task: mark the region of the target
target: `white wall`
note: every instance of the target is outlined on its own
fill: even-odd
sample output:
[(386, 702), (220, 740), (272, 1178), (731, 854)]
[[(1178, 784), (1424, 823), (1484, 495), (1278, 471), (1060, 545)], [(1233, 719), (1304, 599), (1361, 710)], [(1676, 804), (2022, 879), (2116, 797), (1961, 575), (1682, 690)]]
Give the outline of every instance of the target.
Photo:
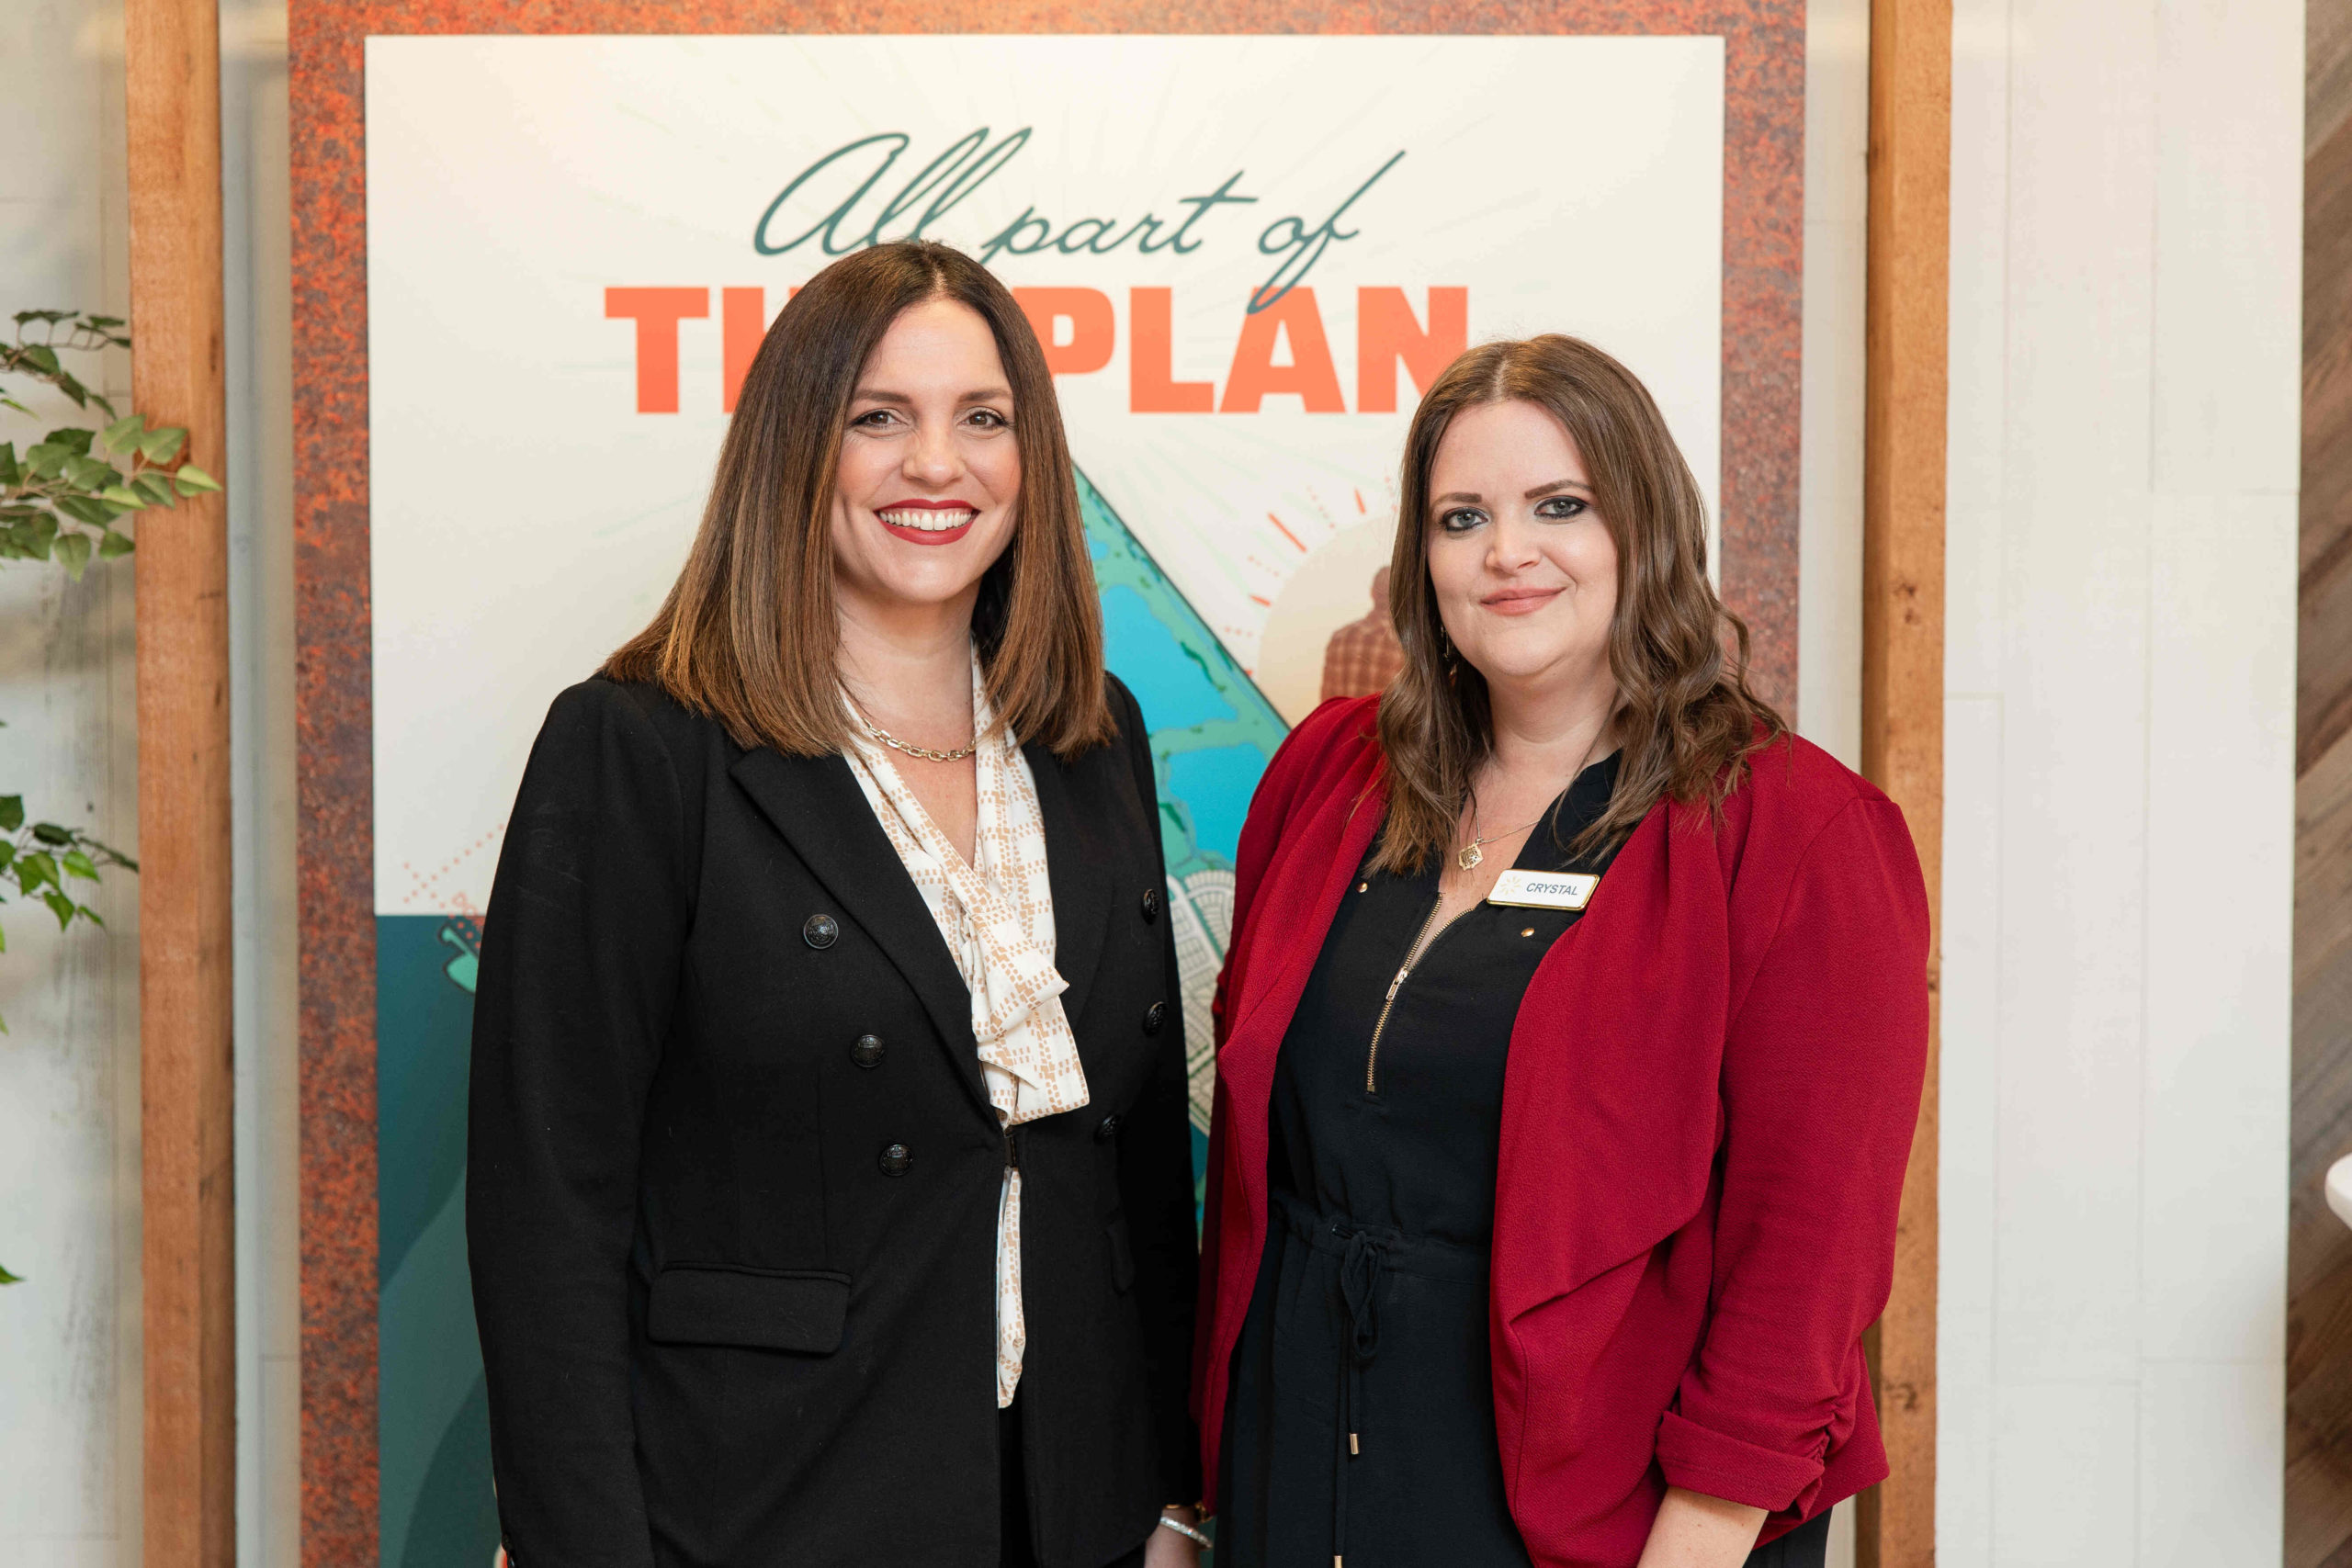
[[(290, 457), (284, 6), (222, 6), (233, 731), (236, 826), (240, 1562), (248, 1568), (290, 1568), (299, 1562), (299, 1313), (296, 1235)], [(109, 929), (60, 937), (40, 911), (1, 910), (10, 944), (0, 964), (0, 1261), (28, 1278), (0, 1292), (0, 1562), (39, 1568), (104, 1568), (140, 1561), (141, 1411), (136, 879), (121, 877), (94, 898)], [(18, 67), (0, 102), (0, 316), (51, 304), (128, 314), (121, 12), (96, 0), (37, 0), (0, 6), (0, 56)], [(84, 825), (135, 854), (137, 820), (132, 564), (127, 560), (72, 586), (51, 569), (0, 567), (0, 794), (25, 792), (29, 808)], [(35, 421), (0, 412), (0, 438), (22, 445), (72, 412), (45, 403)], [(129, 356), (106, 359), (103, 389), (128, 398)]]
[(1803, 734), (1852, 768), (1860, 763), (1860, 717), (1862, 471), (1870, 0), (1808, 0), (1802, 408), (1798, 727)]
[(2280, 1530), (2296, 546), (2302, 6), (2279, 0), (1958, 0), (1955, 21), (1941, 1190), (1939, 1561), (1949, 1568), (2277, 1562)]
[[(1860, 571), (1870, 0), (1811, 0), (1808, 6), (1802, 399), (1798, 728), (1849, 766), (1859, 765), (1860, 728)], [(1827, 1568), (1853, 1568), (1853, 1509), (1846, 1505), (1835, 1512)]]
[(232, 472), (242, 477), (231, 490), (232, 746), (235, 843), (235, 1015), (239, 1456), (238, 1528), (242, 1568), (299, 1568), (300, 1456), (298, 1036), (290, 247), (287, 21), (284, 0), (224, 0), (221, 16), (225, 304)]
[[(140, 1424), (136, 879), (117, 874), (92, 899), (109, 927), (62, 936), (43, 910), (15, 902), (0, 909), (9, 945), (0, 959), (0, 1009), (12, 1032), (0, 1037), (0, 1261), (27, 1279), (0, 1290), (0, 1559), (51, 1568), (121, 1562), (120, 1542), (137, 1540)], [(52, 306), (125, 313), (123, 143), (120, 66), (82, 39), (85, 4), (0, 5), (0, 58), (15, 65), (0, 110), (0, 323), (19, 309)], [(131, 585), (128, 570), (95, 568), (79, 586), (51, 567), (0, 564), (0, 794), (24, 793), (30, 812), (83, 826), (136, 853)], [(22, 446), (74, 412), (62, 400), (25, 398), (41, 418), (0, 413), (0, 439)], [(112, 354), (91, 379), (117, 397), (128, 390), (128, 356)]]

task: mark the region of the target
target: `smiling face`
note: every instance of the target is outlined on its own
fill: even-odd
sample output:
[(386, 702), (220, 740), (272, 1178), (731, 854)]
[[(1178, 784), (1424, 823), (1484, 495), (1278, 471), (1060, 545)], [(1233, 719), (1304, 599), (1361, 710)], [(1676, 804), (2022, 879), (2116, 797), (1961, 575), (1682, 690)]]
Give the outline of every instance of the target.
[(871, 620), (901, 620), (910, 613), (970, 613), (982, 578), (1011, 543), (1022, 480), (1011, 386), (987, 321), (969, 306), (936, 298), (908, 308), (891, 324), (864, 366), (848, 410), (830, 518), (837, 596), (843, 613)]
[(1565, 691), (1609, 675), (1608, 637), (1616, 605), (1618, 557), (1613, 538), (1596, 510), (1589, 475), (1575, 442), (1554, 414), (1532, 401), (1508, 400), (1464, 407), (1449, 422), (1431, 465), (1424, 545), (1436, 605), (1445, 631), (1461, 655), (1496, 688)]

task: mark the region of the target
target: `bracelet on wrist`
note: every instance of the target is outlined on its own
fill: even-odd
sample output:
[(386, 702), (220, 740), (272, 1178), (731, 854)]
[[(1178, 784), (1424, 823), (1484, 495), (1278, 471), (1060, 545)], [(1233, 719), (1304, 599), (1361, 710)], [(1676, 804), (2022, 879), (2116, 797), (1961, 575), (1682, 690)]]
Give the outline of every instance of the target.
[(1204, 1548), (1214, 1547), (1213, 1540), (1204, 1532), (1193, 1526), (1163, 1512), (1159, 1520), (1159, 1525), (1169, 1529)]

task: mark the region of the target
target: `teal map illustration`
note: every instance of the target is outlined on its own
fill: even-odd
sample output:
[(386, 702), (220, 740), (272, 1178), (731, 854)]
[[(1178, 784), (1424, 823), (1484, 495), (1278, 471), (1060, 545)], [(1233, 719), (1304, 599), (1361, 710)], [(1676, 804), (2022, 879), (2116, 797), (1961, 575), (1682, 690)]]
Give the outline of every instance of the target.
[[(491, 1568), (499, 1553), (485, 1396), (466, 1263), (463, 1211), (467, 1067), (481, 923), (465, 916), (398, 915), (377, 918), (378, 1010), (380, 1562), (384, 1568)], [(1077, 482), (1102, 604), (1108, 667), (1136, 693), (1150, 732), (1182, 985), (1192, 1086), (1196, 1179), (1204, 1159), (1211, 1063), (1210, 1001), (1229, 932), (1237, 843), (1254, 787), (1287, 729), (1271, 705), (1081, 470)]]

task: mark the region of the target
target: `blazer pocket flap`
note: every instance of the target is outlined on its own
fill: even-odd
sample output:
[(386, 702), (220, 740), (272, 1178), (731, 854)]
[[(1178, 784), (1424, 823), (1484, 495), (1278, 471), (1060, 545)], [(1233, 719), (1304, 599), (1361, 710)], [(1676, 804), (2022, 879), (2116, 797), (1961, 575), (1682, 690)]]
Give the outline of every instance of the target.
[(662, 1269), (650, 1288), (646, 1331), (649, 1338), (660, 1344), (722, 1346), (826, 1354), (839, 1348), (851, 1290), (847, 1275), (820, 1271), (761, 1271), (692, 1266)]

